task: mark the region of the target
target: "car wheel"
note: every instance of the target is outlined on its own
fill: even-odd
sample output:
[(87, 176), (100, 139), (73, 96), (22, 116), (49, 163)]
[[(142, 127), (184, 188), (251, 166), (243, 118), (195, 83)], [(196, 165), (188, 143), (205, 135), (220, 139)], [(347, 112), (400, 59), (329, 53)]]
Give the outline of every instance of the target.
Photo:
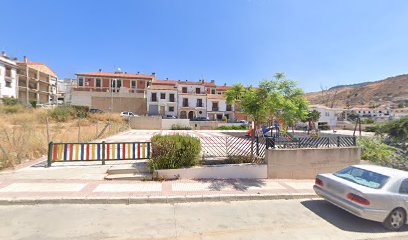
[(383, 224), (385, 228), (386, 228), (393, 231), (399, 231), (404, 225), (406, 221), (406, 212), (401, 208), (397, 208), (393, 210), (386, 219)]

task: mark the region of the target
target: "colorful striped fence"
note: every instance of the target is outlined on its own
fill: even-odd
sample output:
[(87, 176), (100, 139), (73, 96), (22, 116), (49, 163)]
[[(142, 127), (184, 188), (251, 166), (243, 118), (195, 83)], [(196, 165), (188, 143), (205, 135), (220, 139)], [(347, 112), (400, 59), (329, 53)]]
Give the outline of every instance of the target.
[(77, 161), (102, 161), (103, 166), (107, 160), (126, 160), (149, 159), (151, 154), (151, 142), (131, 142), (109, 143), (104, 142), (100, 143), (57, 143), (49, 142), (48, 159), (48, 166), (51, 166), (52, 162)]

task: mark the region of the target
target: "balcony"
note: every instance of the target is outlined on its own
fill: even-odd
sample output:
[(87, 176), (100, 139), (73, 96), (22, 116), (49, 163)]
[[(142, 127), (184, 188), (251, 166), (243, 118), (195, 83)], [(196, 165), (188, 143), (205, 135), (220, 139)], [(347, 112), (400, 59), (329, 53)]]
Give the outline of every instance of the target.
[(217, 107), (213, 106), (212, 109), (212, 111), (219, 111), (219, 107)]
[(196, 107), (203, 107), (203, 104), (202, 103), (198, 103), (197, 102)]

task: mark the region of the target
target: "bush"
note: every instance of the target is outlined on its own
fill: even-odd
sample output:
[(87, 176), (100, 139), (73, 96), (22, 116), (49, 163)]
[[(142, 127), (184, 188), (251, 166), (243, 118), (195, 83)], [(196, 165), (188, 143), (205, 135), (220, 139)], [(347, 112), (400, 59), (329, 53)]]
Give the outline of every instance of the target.
[(361, 146), (361, 158), (365, 160), (368, 160), (374, 163), (387, 166), (391, 164), (391, 162), (395, 160), (397, 155), (396, 154), (396, 149), (384, 143), (383, 139), (380, 137), (362, 137), (358, 139), (357, 143), (360, 148)]
[(191, 126), (186, 125), (174, 124), (173, 124), (171, 128), (171, 130), (190, 130), (192, 129)]
[(243, 124), (238, 126), (236, 125), (226, 125), (215, 128), (218, 130), (247, 130), (248, 128), (249, 127), (245, 124)]
[(361, 124), (374, 124), (375, 122), (374, 118), (366, 118), (361, 120)]
[(64, 122), (68, 121), (71, 117), (71, 116), (76, 115), (71, 107), (63, 106), (58, 106), (50, 111), (50, 117), (51, 117), (58, 122)]
[(32, 107), (35, 108), (37, 107), (37, 101), (35, 100), (31, 100), (29, 101)]
[(24, 107), (22, 105), (18, 104), (14, 105), (9, 105), (1, 106), (0, 108), (0, 112), (2, 113), (6, 113), (6, 114), (22, 112), (24, 109)]
[(152, 148), (152, 157), (149, 161), (149, 167), (154, 170), (157, 169), (173, 169), (186, 167), (190, 167), (198, 164), (200, 160), (200, 156), (201, 146), (200, 141), (198, 138), (186, 135), (181, 135), (178, 134), (174, 135), (156, 135), (151, 138)]
[(3, 103), (3, 104), (8, 106), (12, 106), (17, 104), (18, 100), (14, 98), (3, 98), (1, 99)]
[(252, 157), (249, 155), (238, 155), (236, 156), (228, 156), (228, 157), (225, 161), (226, 164), (234, 164), (251, 163), (263, 163), (263, 159), (257, 158), (253, 156)]

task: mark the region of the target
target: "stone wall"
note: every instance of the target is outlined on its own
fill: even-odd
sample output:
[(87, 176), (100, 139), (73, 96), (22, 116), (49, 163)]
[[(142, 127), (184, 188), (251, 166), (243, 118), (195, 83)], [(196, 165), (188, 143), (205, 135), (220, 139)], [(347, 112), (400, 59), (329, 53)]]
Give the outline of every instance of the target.
[(360, 148), (356, 147), (347, 147), (343, 148), (312, 148), (290, 149), (270, 149), (266, 150), (266, 155), (265, 160), (268, 166), (268, 178), (279, 179), (313, 179), (317, 174), (324, 173), (331, 173), (337, 171), (350, 165), (359, 164), (361, 155)]

